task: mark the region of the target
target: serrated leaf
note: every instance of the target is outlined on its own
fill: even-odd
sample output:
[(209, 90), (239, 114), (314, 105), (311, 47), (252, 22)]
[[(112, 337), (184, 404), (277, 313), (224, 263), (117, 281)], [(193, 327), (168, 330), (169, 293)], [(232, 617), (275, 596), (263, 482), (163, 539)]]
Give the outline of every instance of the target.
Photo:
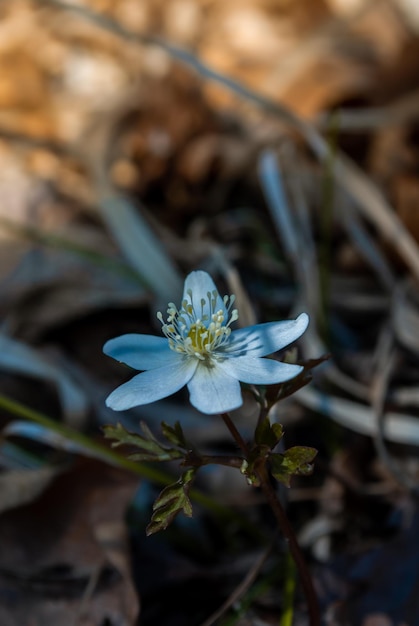
[(292, 475), (307, 475), (311, 473), (312, 469), (311, 464), (317, 454), (317, 450), (310, 447), (296, 446), (288, 449), (284, 454), (272, 454), (270, 457), (271, 471), (275, 479), (289, 487), (290, 481)]
[(262, 422), (258, 424), (255, 433), (255, 442), (257, 445), (266, 446), (270, 449), (274, 448), (283, 436), (283, 429), (281, 425), (276, 423), (271, 425), (268, 416)]
[(130, 445), (140, 449), (140, 452), (132, 454), (127, 458), (136, 461), (162, 461), (183, 458), (183, 454), (179, 451), (165, 446), (159, 442), (145, 423), (141, 421), (141, 426), (144, 436), (127, 431), (119, 422), (116, 426), (108, 425), (104, 427), (105, 438), (117, 440), (111, 444), (113, 448), (123, 445)]
[(182, 428), (178, 420), (173, 427), (170, 426), (164, 422), (161, 423), (162, 432), (166, 439), (173, 444), (182, 448), (186, 450), (189, 447), (184, 435)]
[(110, 425), (106, 425), (103, 427), (104, 435), (106, 439), (114, 439), (111, 445), (113, 448), (124, 444), (137, 446), (142, 447), (143, 438), (139, 435), (128, 431), (125, 428), (120, 422), (116, 426)]
[(176, 483), (167, 486), (160, 494), (154, 503), (153, 508), (154, 511), (150, 522), (146, 530), (148, 536), (162, 530), (166, 530), (178, 513), (183, 512), (187, 517), (192, 517), (192, 505), (188, 495), (195, 475), (195, 470), (189, 468)]
[(143, 420), (140, 424), (141, 429), (144, 434), (145, 438), (145, 440), (150, 447), (154, 447), (155, 450), (162, 449), (166, 449), (167, 447), (158, 440), (148, 426)]

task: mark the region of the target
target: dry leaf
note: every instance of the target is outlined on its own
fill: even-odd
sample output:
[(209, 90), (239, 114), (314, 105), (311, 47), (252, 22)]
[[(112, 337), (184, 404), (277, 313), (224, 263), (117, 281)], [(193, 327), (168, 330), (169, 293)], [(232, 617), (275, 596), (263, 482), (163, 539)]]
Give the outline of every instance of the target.
[(113, 626), (134, 626), (138, 615), (139, 605), (131, 576), (128, 539), (124, 519), (126, 509), (137, 486), (137, 481), (129, 474), (90, 460), (81, 462), (75, 467), (63, 473), (35, 501), (0, 515), (0, 585), (5, 595), (0, 610), (1, 623), (28, 624), (35, 626), (75, 626), (94, 626), (106, 622)]

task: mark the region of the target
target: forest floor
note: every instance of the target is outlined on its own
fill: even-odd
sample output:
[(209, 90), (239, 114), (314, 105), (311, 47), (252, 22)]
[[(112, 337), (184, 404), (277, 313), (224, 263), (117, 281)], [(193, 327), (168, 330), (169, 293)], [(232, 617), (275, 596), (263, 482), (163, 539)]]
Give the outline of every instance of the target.
[[(116, 414), (104, 404), (109, 393), (133, 373), (101, 352), (105, 341), (126, 333), (161, 334), (155, 312), (180, 301), (184, 277), (197, 268), (210, 273), (222, 293), (235, 294), (241, 326), (291, 318), (305, 310), (311, 323), (288, 357), (312, 368), (312, 380), (272, 408), (269, 420), (283, 424), (285, 446), (311, 446), (318, 450), (311, 476), (294, 476), (290, 488), (279, 485), (277, 490), (310, 569), (324, 626), (417, 626), (419, 622), (419, 287), (419, 10), (416, 0), (79, 0), (4, 0), (0, 6), (0, 337), (0, 626), (271, 626), (310, 625), (301, 580), (261, 493), (236, 469), (219, 465), (200, 470), (192, 499), (193, 517), (177, 516), (168, 530), (146, 537), (153, 502), (167, 481), (180, 475), (178, 463), (136, 465), (123, 447), (111, 448), (102, 427), (119, 422), (137, 434), (141, 420), (157, 435), (161, 422), (180, 423), (188, 439), (207, 454), (238, 454), (221, 419), (193, 409), (184, 390), (156, 403)], [(245, 440), (251, 439), (255, 426), (255, 399), (245, 388), (243, 406), (232, 415)]]

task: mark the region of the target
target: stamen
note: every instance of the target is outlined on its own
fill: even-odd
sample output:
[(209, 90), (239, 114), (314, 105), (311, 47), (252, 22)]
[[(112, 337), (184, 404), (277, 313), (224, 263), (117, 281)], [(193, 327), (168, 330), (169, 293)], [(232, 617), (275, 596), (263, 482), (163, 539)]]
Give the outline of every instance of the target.
[[(157, 318), (162, 325), (162, 331), (168, 340), (169, 347), (177, 353), (196, 358), (202, 361), (212, 358), (217, 358), (217, 354), (229, 340), (231, 333), (230, 325), (239, 318), (237, 309), (230, 311), (235, 300), (235, 295), (225, 296), (221, 299), (225, 308), (216, 310), (216, 306), (220, 296), (216, 290), (207, 293), (207, 299), (199, 298), (200, 310), (195, 310), (191, 288), (186, 292), (189, 299), (183, 299), (179, 311), (174, 303), (169, 303), (167, 310), (168, 317), (165, 323), (161, 312), (157, 312)], [(205, 313), (205, 307), (207, 307), (207, 313)]]

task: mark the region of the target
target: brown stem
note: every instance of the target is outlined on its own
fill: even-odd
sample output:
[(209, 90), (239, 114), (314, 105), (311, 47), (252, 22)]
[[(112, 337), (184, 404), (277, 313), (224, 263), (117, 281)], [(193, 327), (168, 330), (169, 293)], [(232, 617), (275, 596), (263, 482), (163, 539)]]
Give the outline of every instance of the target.
[(317, 597), (305, 559), (299, 545), (293, 529), (277, 496), (275, 491), (270, 482), (265, 467), (256, 472), (260, 480), (260, 485), (269, 504), (274, 514), (280, 528), (287, 540), (293, 558), (299, 572), (301, 582), (305, 593), (311, 626), (320, 626), (320, 616)]
[[(313, 585), (310, 573), (292, 527), (279, 500), (275, 491), (271, 484), (265, 466), (257, 469), (256, 473), (260, 481), (260, 485), (282, 532), (287, 539), (290, 551), (298, 569), (299, 574), (306, 598), (310, 622), (310, 626), (320, 626), (320, 615), (317, 597)], [(248, 446), (227, 413), (223, 413), (222, 417), (227, 427), (237, 443), (248, 459), (250, 451)]]
[(246, 442), (244, 440), (231, 419), (228, 413), (222, 413), (221, 416), (230, 432), (240, 448), (247, 458), (250, 452)]
[(198, 468), (206, 465), (215, 464), (224, 466), (237, 468), (241, 468), (243, 464), (243, 458), (238, 456), (205, 455), (199, 456), (194, 453), (187, 453), (184, 458), (182, 465), (194, 467)]

